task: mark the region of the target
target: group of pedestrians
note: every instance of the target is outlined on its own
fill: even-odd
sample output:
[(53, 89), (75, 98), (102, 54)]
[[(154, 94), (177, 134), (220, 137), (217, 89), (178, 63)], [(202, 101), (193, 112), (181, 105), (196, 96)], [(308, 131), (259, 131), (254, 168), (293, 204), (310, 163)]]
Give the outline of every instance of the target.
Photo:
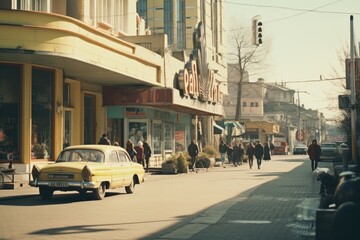
[(252, 169), (253, 165), (254, 158), (255, 156), (258, 169), (261, 169), (262, 160), (267, 161), (271, 160), (271, 148), (269, 143), (265, 142), (263, 146), (258, 140), (256, 143), (250, 142), (245, 148), (242, 142), (237, 143), (235, 142), (228, 144), (226, 144), (224, 140), (221, 140), (219, 147), (219, 151), (221, 155), (222, 164), (225, 168), (224, 162), (225, 164), (225, 156), (227, 156), (228, 161), (235, 167), (239, 165), (243, 164), (244, 156), (247, 155), (250, 169)]
[[(136, 162), (140, 164), (145, 168), (148, 173), (149, 169), (149, 163), (152, 152), (150, 146), (145, 138), (143, 141), (138, 141), (136, 146), (134, 146), (134, 144), (129, 138), (126, 143), (126, 144), (125, 148), (129, 155), (132, 161)], [(106, 134), (103, 134), (98, 143), (98, 144), (107, 145), (111, 145), (111, 141), (108, 139)], [(113, 146), (120, 146), (118, 142), (114, 142)]]

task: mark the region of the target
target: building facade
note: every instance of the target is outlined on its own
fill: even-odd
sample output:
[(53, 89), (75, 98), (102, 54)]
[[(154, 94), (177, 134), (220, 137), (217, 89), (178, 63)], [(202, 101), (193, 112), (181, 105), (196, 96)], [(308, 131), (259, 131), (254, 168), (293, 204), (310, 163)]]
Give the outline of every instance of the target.
[[(103, 1), (99, 0), (79, 0), (75, 1), (57, 0), (13, 1), (0, 1), (0, 96), (0, 159), (6, 159), (12, 156), (17, 169), (28, 171), (33, 163), (47, 163), (53, 161), (61, 150), (68, 145), (87, 144), (97, 143), (102, 133), (107, 133), (112, 142), (118, 141), (122, 147), (129, 138), (136, 143), (140, 140), (147, 139), (153, 149), (152, 164), (157, 165), (166, 158), (167, 154), (177, 150), (184, 150), (191, 139), (202, 136), (206, 144), (211, 144), (211, 120), (215, 116), (223, 116), (222, 93), (219, 82), (226, 77), (226, 65), (214, 64), (219, 70), (210, 65), (202, 66), (199, 61), (206, 58), (207, 48), (201, 44), (207, 36), (206, 29), (201, 21), (192, 29), (196, 40), (192, 52), (197, 52), (196, 56), (183, 55), (183, 59), (168, 51), (167, 37), (163, 34), (153, 36), (146, 32), (144, 21), (136, 14), (137, 8), (136, 1), (126, 0)], [(221, 72), (225, 72), (225, 76), (220, 76)], [(203, 117), (206, 121), (199, 121)]]

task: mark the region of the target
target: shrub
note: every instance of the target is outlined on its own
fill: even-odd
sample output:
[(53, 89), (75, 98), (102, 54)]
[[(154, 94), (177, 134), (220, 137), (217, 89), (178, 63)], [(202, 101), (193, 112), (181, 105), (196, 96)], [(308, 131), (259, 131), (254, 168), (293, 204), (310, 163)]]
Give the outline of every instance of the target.
[(219, 152), (215, 147), (211, 146), (205, 146), (207, 147), (203, 148), (202, 152), (203, 152), (207, 154), (209, 158), (214, 158), (220, 156), (220, 153)]
[(177, 172), (180, 173), (186, 173), (188, 168), (188, 160), (186, 154), (185, 154), (181, 152), (176, 152), (178, 153), (173, 153), (169, 156), (165, 162), (166, 163), (171, 163), (176, 170), (177, 168)]

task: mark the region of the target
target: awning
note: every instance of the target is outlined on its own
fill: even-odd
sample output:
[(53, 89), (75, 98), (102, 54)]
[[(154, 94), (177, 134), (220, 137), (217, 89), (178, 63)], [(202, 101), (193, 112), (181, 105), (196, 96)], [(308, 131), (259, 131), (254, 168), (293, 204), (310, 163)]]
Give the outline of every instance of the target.
[[(238, 137), (245, 133), (245, 129), (239, 122), (235, 121), (226, 121), (225, 124), (225, 134), (229, 136), (229, 135), (233, 137)], [(230, 132), (231, 134), (228, 133)]]
[(214, 134), (222, 134), (224, 129), (224, 128), (219, 125), (215, 122), (213, 122), (213, 130)]

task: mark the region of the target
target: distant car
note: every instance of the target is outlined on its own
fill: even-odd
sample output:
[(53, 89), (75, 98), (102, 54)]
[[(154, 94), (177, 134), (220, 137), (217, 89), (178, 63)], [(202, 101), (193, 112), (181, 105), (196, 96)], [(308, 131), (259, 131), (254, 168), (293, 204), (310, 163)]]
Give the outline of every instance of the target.
[(307, 153), (308, 147), (304, 144), (300, 144), (296, 145), (293, 149), (293, 155), (306, 155)]
[(347, 144), (345, 143), (341, 143), (338, 147), (338, 158), (341, 160), (343, 158), (344, 154), (346, 154), (349, 150), (349, 148)]
[(329, 160), (333, 160), (337, 159), (338, 155), (338, 151), (336, 143), (322, 143), (320, 144), (321, 150), (320, 161)]
[(42, 199), (47, 200), (51, 198), (55, 190), (64, 191), (78, 191), (81, 195), (90, 191), (95, 199), (100, 200), (104, 198), (106, 189), (112, 189), (125, 187), (126, 193), (131, 194), (134, 190), (135, 184), (139, 184), (144, 181), (145, 172), (142, 165), (132, 161), (126, 150), (118, 146), (100, 145), (79, 145), (65, 148), (59, 155), (55, 163), (40, 167), (34, 164), (32, 171), (33, 180), (29, 184), (34, 187), (39, 187), (39, 192)]

